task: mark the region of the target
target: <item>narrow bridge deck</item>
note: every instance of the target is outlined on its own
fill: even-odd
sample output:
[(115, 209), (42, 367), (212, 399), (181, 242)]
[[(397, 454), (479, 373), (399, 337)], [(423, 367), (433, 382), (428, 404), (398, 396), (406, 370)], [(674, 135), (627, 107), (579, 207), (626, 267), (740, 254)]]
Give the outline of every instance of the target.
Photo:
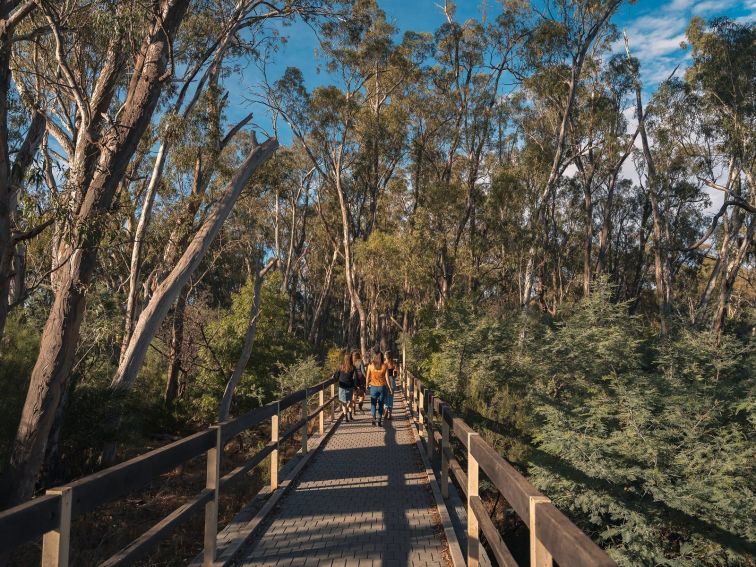
[(334, 566), (345, 565), (364, 566), (446, 566), (450, 564), (439, 516), (405, 408), (404, 398), (397, 391), (394, 419), (385, 423), (383, 427), (372, 426), (369, 412), (358, 414), (355, 422), (341, 423), (306, 468), (297, 482), (253, 539), (251, 547), (245, 550), (237, 564), (243, 567), (305, 565)]

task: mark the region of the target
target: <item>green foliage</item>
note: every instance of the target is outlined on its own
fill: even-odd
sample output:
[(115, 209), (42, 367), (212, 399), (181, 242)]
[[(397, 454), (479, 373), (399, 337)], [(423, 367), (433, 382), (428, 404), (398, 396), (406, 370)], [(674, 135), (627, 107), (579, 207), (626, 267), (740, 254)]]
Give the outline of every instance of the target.
[[(665, 343), (648, 336), (639, 318), (628, 315), (628, 305), (612, 302), (613, 289), (600, 281), (589, 298), (564, 308), (555, 322), (479, 317), (468, 305), (452, 304), (433, 326), (428, 324), (410, 344), (411, 361), (442, 395), (459, 408), (465, 408), (464, 415), (507, 459), (519, 464), (533, 482), (622, 565), (747, 565), (747, 550), (756, 539), (752, 512), (755, 508), (753, 427), (756, 407), (753, 346), (727, 335), (718, 346), (711, 332), (683, 329)], [(530, 325), (522, 340), (521, 328)]]
[(307, 356), (302, 358), (298, 358), (289, 363), (283, 363), (279, 364), (279, 370), (275, 377), (276, 385), (275, 396), (279, 398), (291, 393), (300, 390), (318, 383), (321, 377), (321, 367), (313, 356)]
[[(310, 345), (288, 333), (288, 298), (281, 290), (281, 275), (277, 271), (268, 276), (262, 286), (260, 310), (257, 322), (256, 338), (250, 361), (235, 391), (233, 413), (239, 413), (273, 399), (280, 390), (279, 372), (282, 368), (310, 354)], [(248, 324), (254, 296), (254, 280), (250, 278), (238, 293), (233, 294), (230, 308), (222, 312), (218, 319), (208, 325), (209, 344), (201, 349), (202, 369), (192, 393), (192, 405), (203, 419), (212, 421), (216, 415), (225, 386), (241, 353)]]
[(4, 334), (0, 341), (0, 388), (2, 403), (0, 407), (0, 464), (6, 465), (18, 425), (28, 386), (28, 379), (36, 358), (40, 335), (36, 328), (32, 326), (16, 314), (12, 314), (7, 321)]
[(408, 344), (408, 357), (414, 367), (433, 384), (434, 390), (473, 423), (485, 424), (484, 437), (512, 462), (522, 462), (526, 459), (528, 433), (532, 426), (527, 406), (526, 393), (532, 379), (530, 367), (533, 361), (527, 351), (519, 347), (519, 321), (510, 319), (498, 320), (477, 315), (468, 303), (452, 300), (433, 325), (430, 320)]

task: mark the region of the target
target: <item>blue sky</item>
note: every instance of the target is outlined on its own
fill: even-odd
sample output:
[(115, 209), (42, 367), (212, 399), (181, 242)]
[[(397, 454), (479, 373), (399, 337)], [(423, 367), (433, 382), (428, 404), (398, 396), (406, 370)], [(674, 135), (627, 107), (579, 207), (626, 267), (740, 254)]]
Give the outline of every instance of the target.
[[(684, 63), (688, 55), (679, 47), (690, 19), (696, 15), (707, 19), (724, 15), (744, 21), (756, 21), (756, 0), (639, 0), (632, 4), (625, 2), (613, 19), (614, 24), (628, 33), (633, 54), (640, 59), (645, 87), (651, 88), (667, 77), (677, 64)], [(267, 70), (269, 80), (275, 81), (289, 65), (299, 67), (303, 72), (308, 89), (331, 82), (326, 74), (318, 72), (315, 54), (318, 44), (315, 34), (308, 26), (298, 22), (280, 30), (288, 39), (280, 48)], [(408, 30), (432, 32), (442, 24), (444, 19), (439, 0), (379, 0), (379, 4), (401, 33)], [(255, 123), (266, 130), (270, 129), (270, 119), (264, 108), (249, 102), (248, 95), (260, 81), (260, 71), (252, 65), (239, 74), (232, 75), (227, 86), (231, 92), (229, 114), (230, 120), (237, 120), (252, 110), (255, 114)], [(484, 13), (494, 14), (497, 7), (496, 0), (458, 0), (456, 17), (460, 22), (470, 18), (481, 18)], [(290, 143), (290, 136), (283, 127), (280, 132), (283, 143)], [(624, 49), (619, 43), (616, 49)]]

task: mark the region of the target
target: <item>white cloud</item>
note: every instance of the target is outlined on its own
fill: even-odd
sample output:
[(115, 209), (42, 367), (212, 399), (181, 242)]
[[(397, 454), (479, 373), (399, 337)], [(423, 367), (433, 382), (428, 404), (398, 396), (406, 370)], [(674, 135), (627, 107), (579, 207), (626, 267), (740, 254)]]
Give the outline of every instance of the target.
[[(656, 83), (667, 79), (676, 66), (684, 62), (691, 55), (679, 46), (686, 39), (685, 33), (691, 18), (696, 14), (707, 18), (730, 12), (734, 9), (749, 10), (752, 14), (736, 18), (740, 22), (752, 22), (756, 17), (756, 0), (669, 0), (652, 10), (630, 20), (627, 24), (625, 30), (629, 38), (632, 54), (640, 60), (642, 77), (646, 86), (651, 87)], [(613, 52), (624, 52), (624, 43), (620, 40), (614, 46)]]
[(680, 11), (685, 10), (689, 8), (694, 4), (694, 0), (672, 0), (665, 10), (672, 11)]
[(722, 12), (735, 6), (735, 4), (729, 0), (705, 0), (694, 5), (693, 7), (692, 12), (697, 15), (707, 14), (713, 12)]

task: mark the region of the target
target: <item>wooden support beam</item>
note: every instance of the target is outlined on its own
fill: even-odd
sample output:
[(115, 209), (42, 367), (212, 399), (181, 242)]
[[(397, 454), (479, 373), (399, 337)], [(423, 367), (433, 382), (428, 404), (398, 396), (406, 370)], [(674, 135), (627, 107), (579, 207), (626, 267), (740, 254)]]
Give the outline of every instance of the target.
[(205, 506), (204, 549), (204, 565), (209, 567), (215, 563), (217, 544), (218, 522), (219, 489), (220, 485), (220, 462), (223, 448), (222, 427), (218, 425), (209, 427), (215, 434), (216, 443), (214, 447), (207, 451), (206, 489), (213, 491), (213, 497)]
[[(325, 429), (325, 418), (324, 411), (319, 412), (319, 436), (323, 437)], [(318, 392), (319, 400), (319, 407), (324, 405), (325, 401), (325, 397), (324, 388)]]
[(42, 567), (68, 567), (69, 563), (70, 538), (71, 524), (72, 496), (72, 490), (69, 486), (51, 489), (46, 491), (46, 494), (60, 496), (59, 524), (57, 529), (44, 533), (43, 540), (42, 558), (41, 563)]
[(550, 503), (550, 499), (544, 496), (530, 496), (529, 501), (529, 518), (530, 552), (530, 563), (531, 567), (552, 567), (553, 563), (552, 556), (541, 542), (538, 536), (536, 526), (536, 516), (539, 504)]
[(302, 402), (302, 419), (303, 421), (301, 437), (302, 443), (301, 442), (302, 450), (301, 448), (302, 455), (306, 455), (308, 450), (308, 445), (309, 405), (309, 400), (306, 395)]
[(331, 423), (335, 422), (336, 416), (335, 412), (336, 406), (337, 404), (335, 400), (333, 400), (336, 395), (336, 390), (335, 392), (336, 387), (334, 382), (330, 386), (330, 396), (333, 401), (331, 403)]
[(467, 484), (467, 531), (468, 537), (467, 554), (468, 556), (467, 567), (478, 567), (480, 554), (479, 529), (479, 524), (472, 503), (472, 497), (479, 497), (479, 465), (471, 450), (472, 442), (472, 438), (479, 435), (474, 432), (470, 432), (467, 439), (468, 457)]
[(448, 499), (449, 495), (449, 457), (448, 455), (451, 450), (450, 441), (450, 430), (449, 425), (443, 416), (446, 406), (442, 404), (441, 408), (442, 420), (441, 418), (442, 434), (441, 461), (441, 491), (444, 499)]
[(276, 443), (276, 448), (271, 452), (270, 471), (270, 486), (271, 492), (278, 488), (279, 464), (279, 433), (280, 413), (280, 409), (277, 409), (276, 413), (271, 418), (271, 443)]

